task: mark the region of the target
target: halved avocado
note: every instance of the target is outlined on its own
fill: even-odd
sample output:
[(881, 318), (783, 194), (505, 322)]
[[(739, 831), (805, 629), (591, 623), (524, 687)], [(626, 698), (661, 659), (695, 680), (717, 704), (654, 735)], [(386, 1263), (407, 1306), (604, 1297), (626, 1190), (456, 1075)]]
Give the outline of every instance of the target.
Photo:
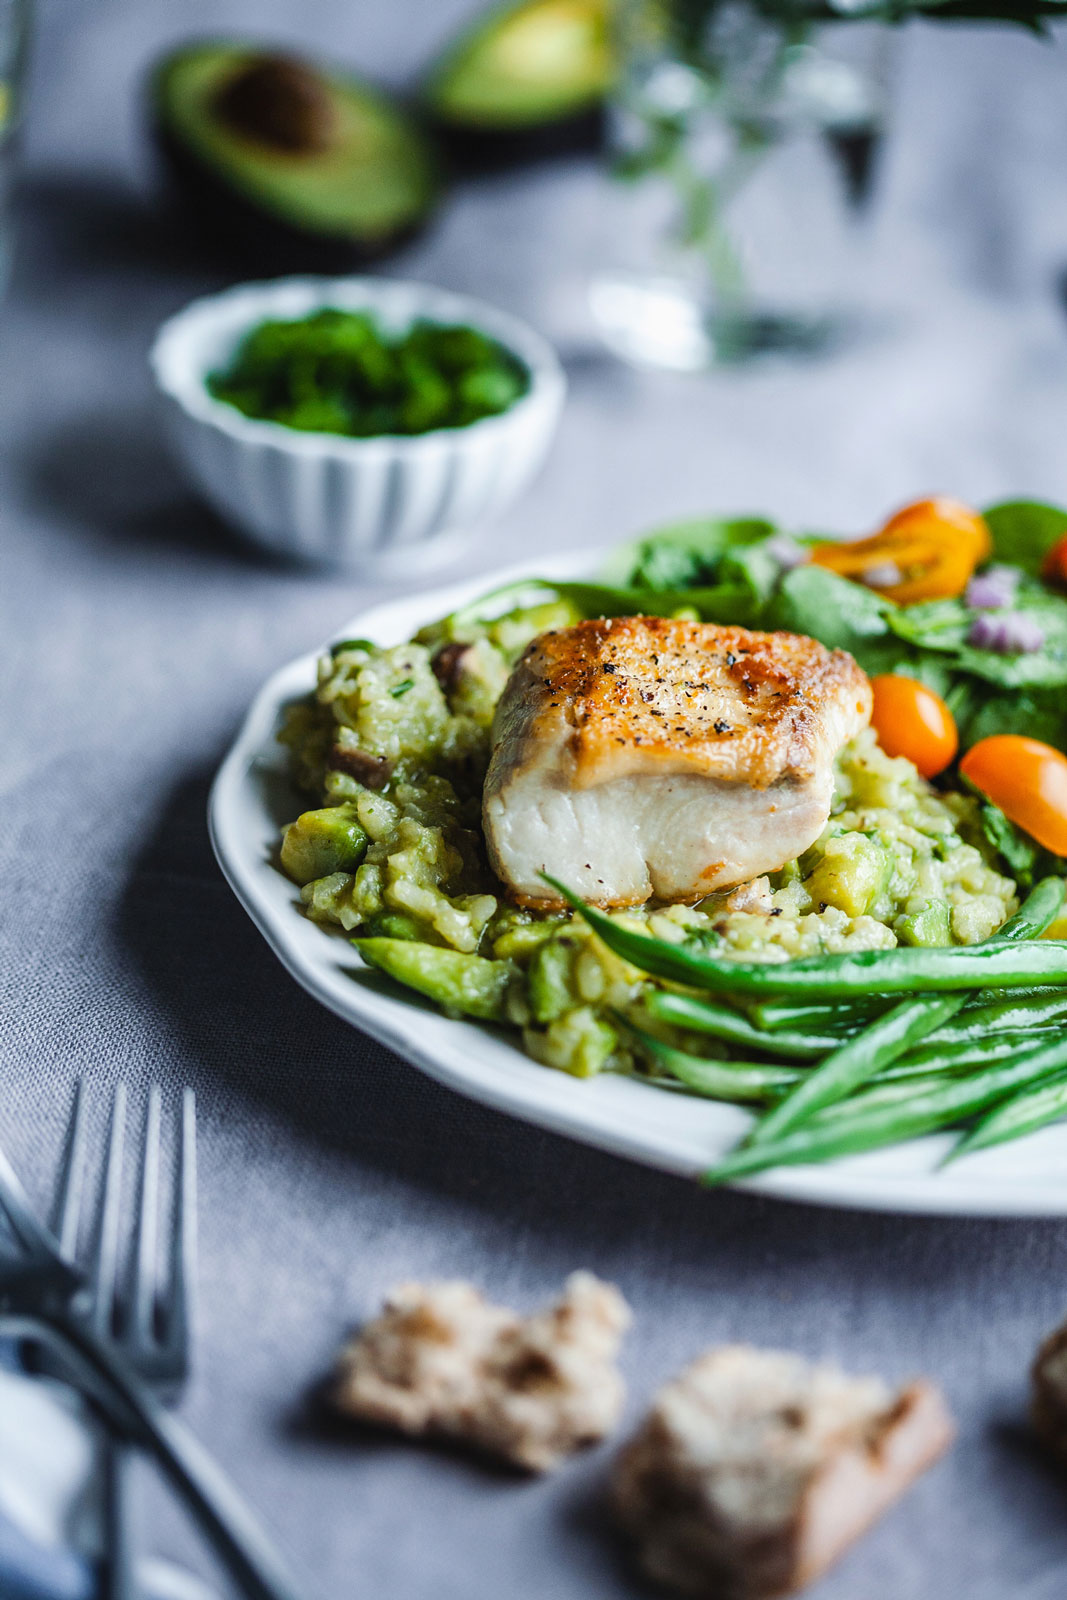
[(617, 75), (611, 31), (612, 0), (520, 0), (493, 11), (465, 31), (431, 67), (424, 83), (422, 97), (426, 112), (457, 166), (468, 171), (489, 170), (523, 162), (599, 148), (604, 134), (604, 98)]
[(180, 49), (157, 64), (150, 80), (150, 109), (155, 137), (178, 190), (198, 225), (240, 255), (281, 270), (334, 269), (379, 259), (410, 239), (425, 224), (438, 198), (439, 180), (432, 152), (417, 126), (397, 104), (368, 84), (250, 44), (211, 41)]

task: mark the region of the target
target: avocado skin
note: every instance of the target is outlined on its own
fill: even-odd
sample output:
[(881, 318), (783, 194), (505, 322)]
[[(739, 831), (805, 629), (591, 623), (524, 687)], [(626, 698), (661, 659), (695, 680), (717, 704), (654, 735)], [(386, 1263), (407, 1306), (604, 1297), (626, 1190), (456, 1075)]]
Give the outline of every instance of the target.
[(478, 175), (502, 171), (515, 167), (598, 153), (606, 146), (607, 116), (604, 105), (596, 105), (571, 115), (519, 128), (480, 128), (431, 117), (429, 125), (434, 136), (445, 153), (451, 169), (459, 175)]
[[(443, 191), (441, 163), (438, 159), (433, 190), (423, 210), (389, 232), (370, 240), (300, 225), (257, 203), (230, 182), (220, 170), (202, 160), (172, 131), (165, 113), (164, 78), (174, 61), (191, 53), (233, 49), (233, 40), (208, 39), (192, 41), (158, 59), (149, 71), (143, 88), (147, 130), (171, 194), (192, 230), (222, 258), (259, 271), (283, 273), (305, 271), (331, 273), (374, 264), (396, 253), (422, 234), (434, 216)], [(408, 117), (422, 131), (431, 152), (419, 114), (407, 108)]]
[(150, 125), (150, 134), (172, 194), (188, 222), (207, 244), (227, 258), (252, 269), (281, 274), (304, 272), (339, 273), (386, 259), (419, 237), (427, 229), (433, 210), (372, 244), (297, 227), (265, 211), (227, 184), (220, 176), (195, 159), (153, 114)]

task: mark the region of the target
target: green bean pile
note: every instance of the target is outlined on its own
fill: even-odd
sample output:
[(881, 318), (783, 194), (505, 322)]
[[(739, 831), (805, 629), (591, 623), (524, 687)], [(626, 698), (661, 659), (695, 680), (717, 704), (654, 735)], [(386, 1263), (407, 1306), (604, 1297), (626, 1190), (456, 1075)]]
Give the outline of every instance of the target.
[(752, 1053), (744, 1059), (713, 1060), (669, 1045), (629, 1017), (619, 1017), (647, 1058), (657, 1081), (714, 1099), (766, 1107), (743, 1142), (703, 1177), (712, 1185), (781, 1165), (810, 1163), (869, 1150), (943, 1129), (962, 1129), (946, 1160), (1021, 1136), (1067, 1114), (1067, 941), (1039, 939), (1064, 906), (1065, 881), (1051, 876), (1036, 885), (1018, 912), (981, 946), (904, 948), (805, 958), (779, 963), (739, 963), (629, 929), (589, 906), (556, 880), (548, 879), (614, 953), (641, 971), (677, 986), (653, 991), (644, 1002), (647, 1017)]

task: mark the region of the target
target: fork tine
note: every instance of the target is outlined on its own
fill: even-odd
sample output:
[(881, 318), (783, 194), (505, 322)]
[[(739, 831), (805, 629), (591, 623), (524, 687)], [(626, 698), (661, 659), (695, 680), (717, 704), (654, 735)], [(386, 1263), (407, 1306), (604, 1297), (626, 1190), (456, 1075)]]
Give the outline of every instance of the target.
[(4, 1152), (0, 1149), (0, 1208), (5, 1216), (16, 1243), (20, 1244), (25, 1252), (39, 1259), (43, 1257), (54, 1258), (58, 1255), (57, 1243), (49, 1230), (43, 1226), (34, 1213), (21, 1183)]
[(120, 1081), (115, 1088), (104, 1178), (103, 1195), (91, 1274), (93, 1295), (92, 1324), (101, 1336), (109, 1338), (113, 1330), (118, 1256), (126, 1103), (125, 1085)]
[(196, 1271), (197, 1207), (196, 1114), (194, 1090), (187, 1087), (183, 1092), (181, 1111), (180, 1163), (172, 1229), (169, 1268), (170, 1285), (167, 1322), (163, 1341), (172, 1357), (187, 1362), (190, 1342), (193, 1313), (193, 1297)]
[(63, 1259), (73, 1263), (76, 1256), (84, 1186), (86, 1141), (84, 1083), (79, 1078), (75, 1090), (75, 1096), (61, 1174), (54, 1227)]
[(152, 1337), (158, 1288), (157, 1248), (160, 1138), (160, 1091), (158, 1085), (151, 1084), (148, 1095), (137, 1219), (134, 1276), (131, 1292), (132, 1310), (132, 1328), (136, 1336), (145, 1339)]

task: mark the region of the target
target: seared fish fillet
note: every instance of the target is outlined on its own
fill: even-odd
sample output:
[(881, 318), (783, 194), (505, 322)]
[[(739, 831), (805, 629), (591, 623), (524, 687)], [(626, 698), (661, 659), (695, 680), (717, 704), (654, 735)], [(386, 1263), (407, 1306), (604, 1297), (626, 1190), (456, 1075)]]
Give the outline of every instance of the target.
[(561, 903), (539, 875), (547, 870), (592, 903), (609, 906), (637, 905), (652, 896), (668, 901), (690, 901), (780, 867), (814, 843), (830, 815), (834, 755), (870, 720), (871, 694), (868, 681), (851, 656), (799, 635), (645, 617), (586, 621), (535, 639), (514, 670), (497, 708), (482, 812), (492, 866), (522, 905), (551, 906)]

